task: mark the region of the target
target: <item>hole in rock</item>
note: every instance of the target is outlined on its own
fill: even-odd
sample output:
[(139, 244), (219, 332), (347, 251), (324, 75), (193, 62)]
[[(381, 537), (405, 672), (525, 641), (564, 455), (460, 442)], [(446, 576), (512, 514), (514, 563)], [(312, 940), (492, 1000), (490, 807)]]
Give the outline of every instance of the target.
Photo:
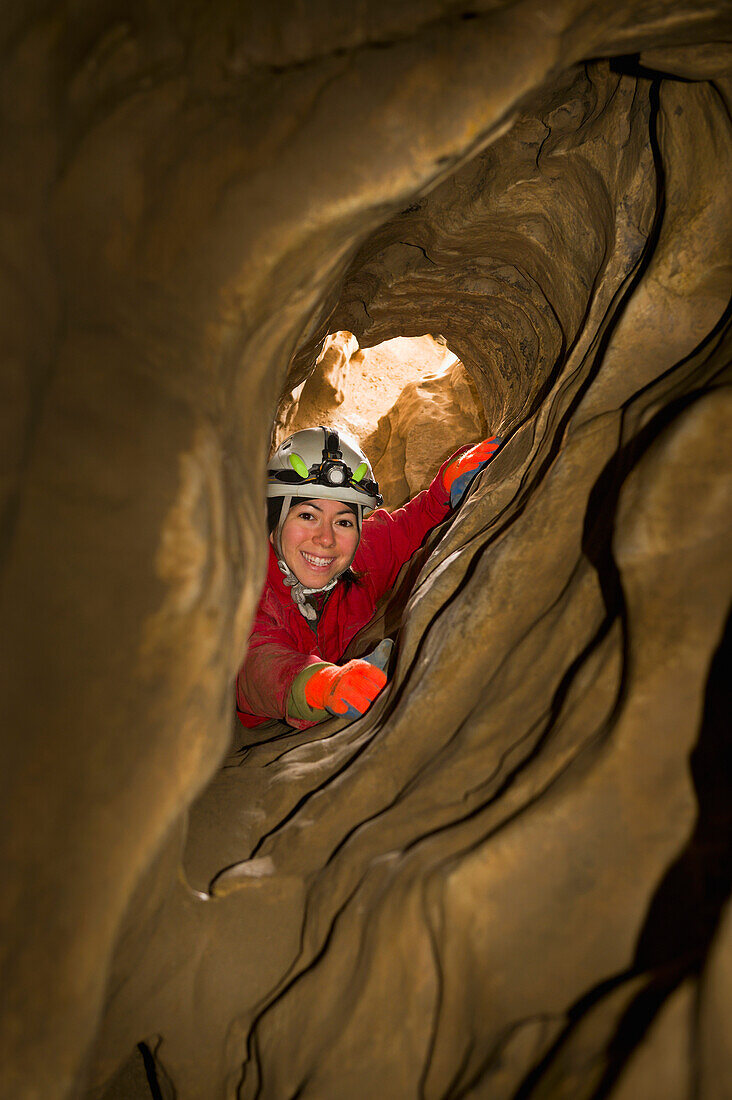
[(485, 436), (486, 421), (476, 387), (462, 363), (448, 347), (443, 336), (397, 337), (369, 348), (360, 348), (353, 333), (342, 331), (329, 334), (309, 377), (281, 398), (273, 431), (273, 448), (294, 431), (326, 423), (358, 440), (371, 461), (387, 508), (396, 508), (428, 484), (441, 463), (462, 443), (476, 442)]
[[(442, 464), (459, 446), (479, 441), (486, 436), (486, 420), (475, 384), (461, 361), (448, 347), (443, 336), (398, 337), (362, 350), (352, 332), (341, 331), (329, 334), (308, 378), (282, 396), (272, 431), (273, 450), (286, 437), (303, 428), (326, 424), (358, 440), (370, 459), (388, 510), (397, 508), (429, 484)], [(271, 745), (273, 764), (294, 731), (284, 724), (243, 733), (238, 721), (234, 719), (234, 741), (228, 762), (191, 808), (184, 862), (188, 882), (196, 889), (208, 890), (213, 880), (252, 851), (248, 825), (240, 821), (238, 766), (257, 745)], [(393, 587), (381, 599), (372, 618), (348, 645), (343, 658), (362, 656), (386, 637), (398, 638), (404, 608), (421, 568), (439, 536), (437, 528), (428, 534), (419, 549), (405, 562)]]

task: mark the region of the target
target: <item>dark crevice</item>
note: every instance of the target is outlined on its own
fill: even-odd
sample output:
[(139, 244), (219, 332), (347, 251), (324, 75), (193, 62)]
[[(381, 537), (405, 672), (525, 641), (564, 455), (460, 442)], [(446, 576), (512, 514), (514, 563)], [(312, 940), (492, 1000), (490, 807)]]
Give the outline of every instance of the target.
[(154, 1054), (145, 1042), (138, 1043), (138, 1049), (142, 1058), (152, 1100), (169, 1100), (162, 1090), (158, 1079), (156, 1058)]
[(603, 999), (630, 980), (632, 976), (629, 970), (603, 980), (580, 997), (569, 1009), (567, 1013), (568, 1022), (542, 1059), (528, 1072), (514, 1094), (511, 1100), (530, 1100), (536, 1088), (543, 1080), (545, 1073), (553, 1064), (578, 1026), (579, 1022), (601, 1003)]
[(420, 252), (427, 261), (433, 266), (437, 266), (433, 260), (430, 257), (424, 247), (414, 242), (401, 240), (401, 241), (394, 242), (405, 247), (413, 248)]
[(689, 842), (664, 875), (650, 903), (638, 940), (633, 965), (633, 973), (650, 973), (649, 986), (635, 998), (622, 1017), (608, 1049), (608, 1064), (591, 1100), (607, 1100), (627, 1060), (638, 1047), (670, 995), (686, 979), (700, 975), (724, 907), (732, 892), (732, 805), (729, 794), (732, 784), (732, 756), (729, 749), (729, 686), (732, 675), (732, 613), (728, 615), (722, 638), (710, 662), (699, 736), (689, 762), (699, 810), (696, 826)]
[(623, 1013), (605, 1050), (605, 1068), (590, 1100), (607, 1100), (623, 1070), (670, 996), (686, 978), (700, 975), (726, 902), (732, 893), (732, 804), (728, 795), (732, 785), (732, 756), (729, 749), (729, 685), (732, 679), (732, 614), (728, 616), (723, 635), (710, 663), (699, 736), (689, 761), (699, 809), (697, 823), (689, 842), (664, 875), (650, 903), (637, 942), (634, 958), (629, 970), (599, 985), (570, 1008), (568, 1024), (542, 1061), (524, 1079), (513, 1100), (529, 1100), (550, 1066), (558, 1059), (578, 1024), (607, 994), (634, 977), (647, 974), (647, 982)]
[(704, 707), (699, 738), (690, 758), (690, 768), (699, 807), (697, 824), (687, 846), (670, 868), (656, 891), (638, 942), (635, 963), (641, 969), (657, 967), (690, 950), (697, 962), (701, 962), (717, 927), (722, 906), (732, 891), (732, 756), (729, 739), (729, 706), (732, 677), (732, 617), (731, 613), (727, 619), (723, 635), (711, 662), (704, 698)]
[(672, 70), (648, 66), (642, 63), (640, 59), (641, 55), (637, 53), (610, 58), (610, 67), (612, 71), (625, 75), (631, 75), (643, 79), (654, 81), (665, 79), (672, 79), (674, 83), (687, 84), (700, 83), (700, 78), (686, 77)]

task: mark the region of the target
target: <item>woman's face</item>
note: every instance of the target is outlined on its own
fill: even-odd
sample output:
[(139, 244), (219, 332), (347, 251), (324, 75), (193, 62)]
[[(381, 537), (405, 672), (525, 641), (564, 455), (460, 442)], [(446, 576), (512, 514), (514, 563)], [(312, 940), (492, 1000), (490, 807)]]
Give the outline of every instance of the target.
[(360, 538), (355, 514), (347, 505), (339, 501), (321, 498), (298, 502), (290, 509), (281, 531), (281, 546), (285, 562), (301, 583), (307, 588), (321, 588), (351, 565)]

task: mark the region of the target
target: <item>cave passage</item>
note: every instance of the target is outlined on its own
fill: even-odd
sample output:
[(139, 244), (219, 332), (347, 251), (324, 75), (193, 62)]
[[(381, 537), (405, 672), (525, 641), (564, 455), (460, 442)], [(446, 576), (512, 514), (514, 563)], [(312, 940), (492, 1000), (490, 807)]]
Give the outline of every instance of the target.
[(373, 466), (387, 508), (395, 509), (428, 485), (439, 465), (461, 445), (480, 441), (486, 426), (478, 391), (467, 372), (441, 336), (396, 337), (371, 347), (360, 349), (354, 335), (348, 332), (329, 333), (308, 378), (280, 398), (272, 434), (273, 449), (294, 431), (324, 423), (359, 441)]
[[(120, 5), (82, 2), (9, 8), (1, 17), (0, 277), (3, 287), (2, 579), (3, 787), (2, 1087), (13, 1100), (202, 1100), (480, 1100), (723, 1099), (730, 1068), (732, 933), (724, 700), (732, 551), (730, 300), (732, 285), (732, 13), (716, 0), (573, 4), (369, 0), (353, 12), (333, 3)], [(461, 508), (428, 537), (356, 647), (399, 636), (389, 688), (359, 722), (330, 721), (243, 744), (232, 737), (232, 688), (265, 572), (264, 487), (268, 447), (306, 418), (328, 414), (363, 438), (390, 508), (416, 494), (458, 445), (496, 434), (504, 443)], [(385, 344), (397, 338), (418, 368), (373, 415), (348, 404), (352, 380), (386, 392)]]

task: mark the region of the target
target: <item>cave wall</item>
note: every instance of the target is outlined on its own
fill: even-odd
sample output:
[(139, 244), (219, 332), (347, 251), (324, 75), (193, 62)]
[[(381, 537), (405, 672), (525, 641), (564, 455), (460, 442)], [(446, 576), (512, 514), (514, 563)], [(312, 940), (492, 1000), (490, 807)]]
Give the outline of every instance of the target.
[[(675, 1096), (723, 1097), (728, 1064), (730, 917), (722, 918), (725, 806), (708, 775), (720, 775), (720, 645), (729, 599), (729, 52), (725, 4), (367, 4), (353, 18), (331, 4), (253, 6), (114, 4), (37, 3), (2, 13), (1, 56), (4, 443), (2, 489), (3, 862), (3, 1091), (16, 1098), (97, 1094), (141, 1038), (156, 1050), (161, 1078), (177, 1096), (555, 1096), (570, 1087), (636, 1096), (676, 1051)], [(263, 476), (270, 426), (280, 394), (306, 377), (325, 332), (348, 328), (364, 347), (394, 335), (441, 331), (466, 365), (504, 447), (464, 509), (440, 534), (408, 604), (393, 686), (364, 720), (252, 746), (212, 780), (229, 747), (232, 684), (264, 572)], [(638, 1017), (641, 1035), (618, 1041)]]

